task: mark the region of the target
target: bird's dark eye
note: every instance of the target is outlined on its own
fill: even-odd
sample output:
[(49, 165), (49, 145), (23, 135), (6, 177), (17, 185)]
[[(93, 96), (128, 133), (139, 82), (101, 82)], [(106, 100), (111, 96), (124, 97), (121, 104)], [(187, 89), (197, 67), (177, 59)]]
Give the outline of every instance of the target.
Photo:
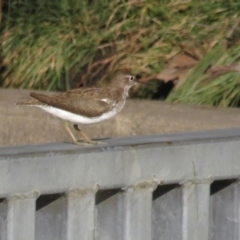
[(135, 77), (134, 76), (130, 76), (129, 79), (130, 81), (134, 81), (135, 79)]

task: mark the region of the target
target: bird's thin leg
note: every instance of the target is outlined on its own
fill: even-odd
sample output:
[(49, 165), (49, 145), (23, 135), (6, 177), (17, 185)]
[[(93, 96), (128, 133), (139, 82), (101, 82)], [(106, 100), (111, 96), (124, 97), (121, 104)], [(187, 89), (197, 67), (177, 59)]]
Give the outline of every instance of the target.
[(80, 129), (79, 128), (77, 124), (74, 124), (73, 126), (76, 131), (80, 131), (79, 132), (83, 138), (85, 142), (91, 143), (93, 141)]
[(65, 121), (65, 124), (64, 124), (67, 131), (71, 137), (74, 143), (78, 145), (80, 145), (80, 144), (75, 137), (71, 131), (69, 127), (69, 122), (67, 121)]
[(104, 142), (100, 142), (91, 140), (81, 129), (80, 130), (77, 124), (74, 124), (73, 126), (76, 131), (80, 132), (80, 133), (84, 140), (84, 142), (91, 144), (107, 144)]

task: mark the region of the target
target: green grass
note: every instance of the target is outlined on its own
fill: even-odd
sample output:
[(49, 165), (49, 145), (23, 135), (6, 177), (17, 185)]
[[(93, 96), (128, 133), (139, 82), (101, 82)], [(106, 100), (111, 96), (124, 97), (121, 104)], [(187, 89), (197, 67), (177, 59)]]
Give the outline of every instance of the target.
[[(181, 52), (181, 44), (192, 46), (200, 51), (204, 57), (197, 67), (189, 73), (188, 80), (177, 90), (172, 92), (168, 99), (170, 101), (203, 103), (218, 105), (234, 105), (238, 100), (238, 96), (232, 88), (237, 86), (237, 73), (231, 73), (224, 77), (229, 80), (222, 80), (223, 76), (216, 80), (221, 88), (213, 91), (211, 86), (215, 84), (215, 80), (205, 85), (200, 82), (210, 61), (213, 65), (220, 63), (218, 58), (225, 56), (222, 63), (234, 61), (234, 56), (226, 57), (231, 54), (231, 49), (225, 49), (225, 45), (218, 51), (213, 50), (220, 45), (229, 30), (237, 19), (240, 8), (240, 2), (236, 0), (226, 1), (222, 0), (200, 1), (193, 0), (185, 1), (150, 0), (140, 1), (103, 0), (99, 1), (61, 0), (5, 0), (3, 7), (3, 17), (0, 32), (0, 52), (1, 60), (0, 64), (1, 74), (1, 86), (6, 87), (54, 90), (65, 90), (73, 86), (77, 86), (76, 82), (82, 82), (88, 84), (105, 79), (109, 70), (126, 66), (132, 68), (134, 73), (141, 73), (146, 77), (160, 72), (165, 64), (166, 58), (169, 54)], [(152, 89), (148, 87), (142, 95), (150, 97)], [(80, 72), (80, 77), (73, 82), (74, 77)]]
[(227, 66), (240, 60), (240, 46), (236, 45), (230, 49), (227, 49), (224, 42), (221, 42), (200, 61), (189, 73), (184, 84), (178, 89), (172, 92), (168, 98), (168, 102), (176, 102), (198, 104), (204, 104), (216, 106), (238, 106), (240, 102), (240, 93), (239, 89), (240, 85), (240, 71), (228, 72), (217, 77), (212, 79), (210, 78), (210, 74), (206, 73), (206, 70), (211, 66)]

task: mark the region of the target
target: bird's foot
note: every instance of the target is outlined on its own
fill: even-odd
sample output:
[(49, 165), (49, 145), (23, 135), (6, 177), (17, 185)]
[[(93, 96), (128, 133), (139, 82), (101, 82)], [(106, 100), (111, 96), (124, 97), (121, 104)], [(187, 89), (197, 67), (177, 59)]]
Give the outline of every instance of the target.
[[(80, 129), (79, 128), (77, 124), (74, 124), (73, 126), (75, 130), (79, 132), (83, 139), (83, 142), (82, 140), (81, 144), (85, 144), (85, 146), (88, 145), (96, 145), (107, 144), (109, 143), (98, 141), (94, 141), (91, 139)], [(75, 142), (77, 141), (74, 141), (77, 145), (81, 145)]]

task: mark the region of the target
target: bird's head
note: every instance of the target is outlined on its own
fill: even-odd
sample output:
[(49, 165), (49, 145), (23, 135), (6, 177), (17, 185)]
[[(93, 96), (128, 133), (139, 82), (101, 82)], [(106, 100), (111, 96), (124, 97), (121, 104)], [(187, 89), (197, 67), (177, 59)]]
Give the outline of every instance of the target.
[(111, 84), (117, 87), (126, 88), (130, 89), (133, 86), (139, 83), (137, 81), (135, 76), (131, 74), (130, 70), (128, 69), (122, 69), (115, 71), (115, 72), (112, 79)]

